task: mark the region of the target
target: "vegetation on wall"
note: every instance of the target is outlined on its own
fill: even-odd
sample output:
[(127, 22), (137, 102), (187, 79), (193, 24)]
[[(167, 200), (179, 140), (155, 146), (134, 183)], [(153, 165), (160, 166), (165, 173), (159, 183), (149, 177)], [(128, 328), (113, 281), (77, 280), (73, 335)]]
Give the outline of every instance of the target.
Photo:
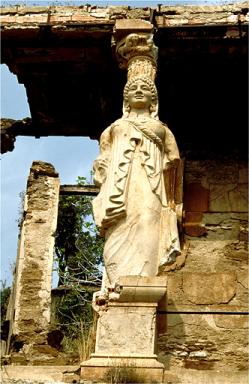
[(5, 321), (8, 304), (9, 299), (11, 290), (11, 288), (6, 286), (6, 282), (1, 280), (0, 283), (1, 283), (0, 292), (1, 310), (0, 315), (1, 313), (1, 326), (2, 326), (4, 321)]

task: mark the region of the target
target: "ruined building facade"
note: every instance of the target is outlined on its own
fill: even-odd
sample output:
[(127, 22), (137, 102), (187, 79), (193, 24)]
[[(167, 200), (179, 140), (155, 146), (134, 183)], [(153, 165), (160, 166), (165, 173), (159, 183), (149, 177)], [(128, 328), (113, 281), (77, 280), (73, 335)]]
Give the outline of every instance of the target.
[[(248, 226), (247, 93), (248, 5), (242, 2), (231, 5), (190, 7), (172, 7), (160, 6), (153, 8), (112, 7), (102, 8), (88, 6), (76, 7), (42, 7), (28, 8), (19, 6), (1, 9), (2, 37), (2, 60), (26, 87), (32, 118), (21, 121), (5, 121), (2, 132), (2, 147), (4, 151), (13, 150), (15, 137), (19, 135), (46, 136), (50, 135), (85, 136), (98, 139), (102, 131), (121, 114), (122, 92), (127, 74), (119, 68), (115, 54), (116, 42), (126, 34), (136, 31), (138, 20), (145, 20), (154, 25), (154, 41), (158, 48), (158, 69), (156, 82), (159, 94), (159, 120), (166, 122), (176, 137), (184, 164), (183, 215), (180, 232), (183, 251), (174, 264), (163, 268), (159, 274), (168, 276), (167, 308), (159, 308), (158, 335), (158, 355), (166, 370), (187, 369), (216, 371), (244, 372), (248, 365)], [(58, 175), (51, 167), (34, 164), (27, 189), (28, 197), (34, 188), (44, 188), (38, 202), (37, 214), (28, 217), (34, 200), (30, 198), (20, 243), (18, 265), (22, 286), (16, 285), (16, 323), (19, 315), (26, 324), (22, 337), (25, 344), (25, 333), (34, 331), (41, 336), (49, 319), (46, 314), (49, 297), (51, 270), (45, 259), (52, 258), (53, 233), (55, 229), (59, 191)], [(38, 288), (39, 306), (32, 315), (42, 322), (34, 326), (26, 313), (30, 283), (34, 289)], [(32, 256), (32, 239), (27, 241), (30, 231), (34, 231), (46, 240)], [(39, 274), (38, 253), (42, 266), (43, 274)], [(22, 335), (20, 322), (14, 333)], [(117, 25), (123, 19), (122, 30)], [(36, 270), (36, 274), (30, 273), (29, 268)], [(27, 300), (21, 300), (25, 291)]]

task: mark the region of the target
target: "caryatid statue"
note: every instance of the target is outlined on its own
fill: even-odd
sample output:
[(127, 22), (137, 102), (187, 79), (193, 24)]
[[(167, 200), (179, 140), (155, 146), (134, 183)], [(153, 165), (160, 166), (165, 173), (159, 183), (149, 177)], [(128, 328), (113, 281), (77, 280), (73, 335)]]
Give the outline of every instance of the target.
[(100, 153), (94, 163), (94, 180), (96, 185), (100, 187), (99, 195), (93, 200), (93, 211), (96, 224), (100, 229), (101, 234), (105, 236), (104, 257), (105, 270), (103, 278), (102, 292), (109, 287), (114, 287), (119, 277), (124, 276), (157, 276), (160, 267), (166, 264), (172, 263), (180, 252), (180, 247), (177, 224), (177, 219), (181, 206), (181, 181), (179, 177), (180, 158), (178, 148), (174, 136), (167, 126), (158, 119), (158, 93), (154, 82), (156, 70), (157, 49), (153, 43), (152, 35), (144, 34), (131, 34), (122, 41), (117, 48), (117, 53), (121, 62), (128, 70), (128, 80), (124, 88), (123, 97), (123, 115), (103, 131), (100, 140)]

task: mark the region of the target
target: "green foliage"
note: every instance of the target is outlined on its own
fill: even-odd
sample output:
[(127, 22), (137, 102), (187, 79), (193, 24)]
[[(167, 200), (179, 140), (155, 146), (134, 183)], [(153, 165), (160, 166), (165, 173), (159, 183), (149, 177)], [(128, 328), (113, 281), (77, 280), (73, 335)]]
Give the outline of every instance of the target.
[[(64, 285), (72, 282), (87, 281), (93, 283), (101, 282), (101, 261), (103, 246), (103, 241), (100, 237), (96, 227), (92, 219), (92, 208), (91, 203), (92, 197), (79, 195), (74, 196), (60, 196), (57, 230), (55, 240), (55, 251), (59, 267), (59, 285)], [(86, 185), (86, 178), (80, 176), (77, 181), (79, 185)]]
[(10, 287), (6, 287), (6, 283), (2, 281), (1, 282), (0, 296), (1, 304), (1, 327), (4, 322), (6, 318), (6, 315), (8, 304), (11, 291), (11, 289)]
[[(86, 344), (85, 340), (88, 340), (94, 322), (91, 304), (93, 292), (98, 289), (101, 283), (102, 273), (102, 262), (103, 240), (100, 236), (92, 218), (92, 197), (80, 195), (60, 195), (57, 229), (55, 239), (55, 254), (58, 267), (58, 271), (59, 279), (58, 286), (65, 286), (64, 294), (60, 297), (56, 297), (55, 307), (53, 315), (55, 325), (60, 328), (64, 335), (64, 339), (63, 343), (65, 351), (74, 348), (78, 345), (79, 354), (82, 354), (82, 345)], [(80, 176), (77, 181), (78, 185), (87, 185), (86, 178)]]
[(77, 338), (79, 335), (80, 325), (83, 320), (84, 324), (87, 329), (91, 326), (93, 316), (91, 304), (92, 297), (92, 293), (86, 288), (72, 287), (73, 288), (57, 300), (56, 307), (56, 315), (55, 322), (60, 325), (60, 328), (63, 332), (64, 336), (69, 337), (72, 339)]

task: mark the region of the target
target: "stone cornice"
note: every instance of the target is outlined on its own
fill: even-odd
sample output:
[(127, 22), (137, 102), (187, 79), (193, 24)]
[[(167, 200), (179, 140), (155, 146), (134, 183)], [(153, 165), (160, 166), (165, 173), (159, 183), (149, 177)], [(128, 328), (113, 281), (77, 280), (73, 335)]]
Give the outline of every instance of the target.
[(249, 23), (248, 2), (241, 2), (239, 3), (215, 6), (157, 6), (149, 8), (135, 8), (127, 6), (112, 6), (104, 8), (84, 5), (85, 6), (68, 6), (26, 7), (22, 6), (4, 7), (0, 8), (0, 22), (3, 30), (11, 28), (27, 28), (27, 29), (46, 24), (54, 26), (89, 24), (101, 25), (106, 24), (112, 26), (117, 19), (142, 19), (152, 21), (157, 28), (181, 26), (216, 25)]

